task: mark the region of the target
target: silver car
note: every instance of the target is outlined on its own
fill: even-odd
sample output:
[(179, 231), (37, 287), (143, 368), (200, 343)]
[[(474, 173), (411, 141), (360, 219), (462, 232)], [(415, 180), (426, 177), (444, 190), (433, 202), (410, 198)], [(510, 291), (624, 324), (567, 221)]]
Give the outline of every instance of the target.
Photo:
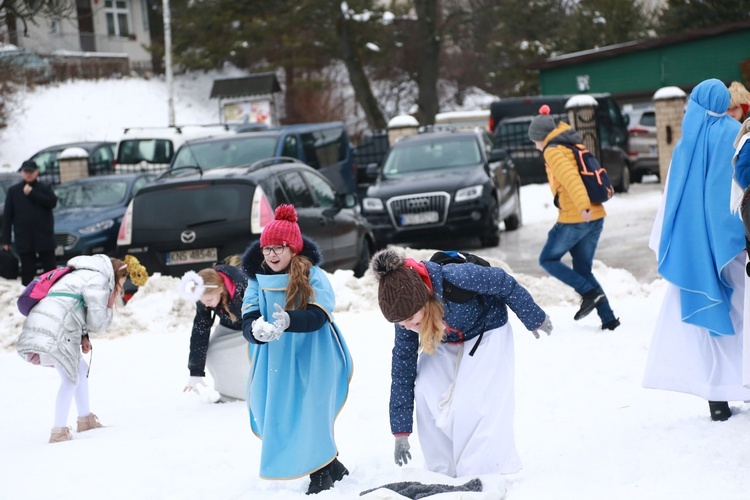
[(629, 146), (628, 157), (631, 164), (631, 177), (633, 182), (641, 182), (644, 175), (654, 175), (659, 176), (659, 169), (658, 148), (654, 107), (634, 107), (623, 110), (628, 118)]

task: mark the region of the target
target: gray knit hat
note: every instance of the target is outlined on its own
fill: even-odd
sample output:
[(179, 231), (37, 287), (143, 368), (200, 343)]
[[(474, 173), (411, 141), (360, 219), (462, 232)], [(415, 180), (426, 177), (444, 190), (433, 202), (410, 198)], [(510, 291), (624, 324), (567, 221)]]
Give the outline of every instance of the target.
[(416, 270), (406, 267), (403, 257), (391, 249), (386, 249), (374, 254), (370, 266), (379, 282), (378, 291), (378, 303), (385, 318), (393, 324), (410, 318), (420, 310), (428, 301), (430, 294), (429, 290), (420, 277)]
[(549, 106), (545, 104), (540, 107), (539, 112), (540, 114), (533, 118), (529, 127), (528, 134), (531, 141), (544, 141), (551, 131), (552, 132), (556, 127), (554, 118), (549, 115), (550, 111)]

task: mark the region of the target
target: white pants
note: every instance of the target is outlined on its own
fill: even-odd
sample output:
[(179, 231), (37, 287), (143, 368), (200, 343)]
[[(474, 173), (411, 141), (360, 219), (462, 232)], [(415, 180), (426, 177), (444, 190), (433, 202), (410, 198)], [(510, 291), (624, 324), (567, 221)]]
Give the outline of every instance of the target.
[(415, 391), (417, 426), (420, 443), (428, 470), (454, 477), (485, 474), (512, 473), (520, 471), (521, 463), (516, 450), (513, 427), (514, 411), (514, 349), (512, 329), (509, 323), (499, 328), (485, 332), (474, 356), (469, 355), (477, 340), (473, 339), (464, 344), (441, 343), (432, 355), (422, 354), (419, 359)]
[(206, 360), (206, 367), (214, 380), (214, 388), (224, 398), (244, 400), (245, 396), (248, 376), (250, 368), (248, 343), (244, 338), (241, 330), (233, 330), (218, 324), (210, 338)]
[(54, 366), (61, 378), (61, 382), (56, 401), (54, 427), (59, 428), (67, 427), (67, 421), (71, 403), (74, 396), (79, 417), (87, 417), (90, 413), (88, 383), (88, 366), (83, 357), (79, 357), (78, 380), (77, 384), (73, 383), (63, 369), (56, 362)]

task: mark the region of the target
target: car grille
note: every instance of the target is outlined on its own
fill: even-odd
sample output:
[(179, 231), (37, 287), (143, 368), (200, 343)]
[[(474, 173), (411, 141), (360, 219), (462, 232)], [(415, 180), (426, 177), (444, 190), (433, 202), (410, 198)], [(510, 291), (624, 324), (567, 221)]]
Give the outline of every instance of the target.
[[(412, 195), (393, 197), (387, 201), (387, 206), (393, 225), (398, 229), (406, 229), (416, 227), (440, 226), (445, 224), (450, 203), (450, 195), (445, 192), (432, 192)], [(426, 222), (406, 222), (407, 218), (412, 217), (427, 216), (433, 213), (437, 213), (437, 220), (429, 220)]]
[(55, 233), (55, 241), (57, 246), (62, 246), (66, 250), (70, 249), (74, 247), (78, 241), (78, 237), (74, 234), (70, 233)]

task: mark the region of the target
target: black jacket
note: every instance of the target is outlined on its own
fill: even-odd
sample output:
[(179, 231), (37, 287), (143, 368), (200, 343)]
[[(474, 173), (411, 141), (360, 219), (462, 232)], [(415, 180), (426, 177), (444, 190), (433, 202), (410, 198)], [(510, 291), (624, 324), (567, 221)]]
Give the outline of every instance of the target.
[(54, 234), (54, 221), (53, 210), (57, 204), (57, 198), (50, 186), (37, 180), (31, 183), (32, 189), (28, 195), (23, 194), (24, 181), (10, 187), (6, 198), (3, 218), (2, 237), (2, 244), (11, 244), (11, 229), (15, 239), (16, 249), (20, 253), (54, 251), (56, 246)]

